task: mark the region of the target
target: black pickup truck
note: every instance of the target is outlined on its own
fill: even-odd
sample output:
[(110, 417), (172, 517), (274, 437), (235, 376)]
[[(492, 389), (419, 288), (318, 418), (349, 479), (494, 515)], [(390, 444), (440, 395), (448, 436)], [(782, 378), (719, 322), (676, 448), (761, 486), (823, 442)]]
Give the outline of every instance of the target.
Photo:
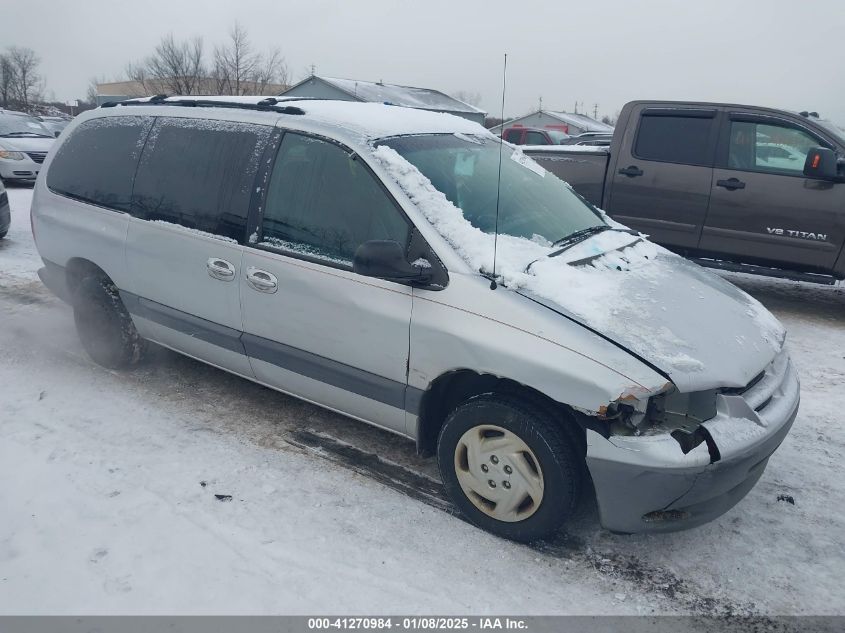
[(560, 146), (522, 147), (523, 151), (549, 171), (570, 183), (577, 192), (620, 222), (650, 235), (651, 239), (704, 265), (730, 270), (832, 284), (845, 277), (845, 131), (814, 113), (796, 113), (760, 107), (710, 103), (637, 101), (624, 106), (609, 148)]

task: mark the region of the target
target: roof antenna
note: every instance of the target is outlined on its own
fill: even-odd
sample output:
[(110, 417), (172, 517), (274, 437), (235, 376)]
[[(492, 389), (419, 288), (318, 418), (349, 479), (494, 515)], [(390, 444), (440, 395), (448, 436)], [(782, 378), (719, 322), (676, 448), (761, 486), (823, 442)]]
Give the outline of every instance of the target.
[[(498, 238), (499, 208), (503, 144), (503, 136), (504, 126), (500, 132), (499, 153), (499, 158), (497, 180), (496, 205), (496, 212), (494, 242), (494, 251), (492, 277), (490, 287), (491, 291), (497, 289), (496, 274), (497, 244)], [(505, 52), (504, 56), (502, 97), (501, 118), (504, 124), (504, 113), (505, 105), (506, 83), (507, 55)]]

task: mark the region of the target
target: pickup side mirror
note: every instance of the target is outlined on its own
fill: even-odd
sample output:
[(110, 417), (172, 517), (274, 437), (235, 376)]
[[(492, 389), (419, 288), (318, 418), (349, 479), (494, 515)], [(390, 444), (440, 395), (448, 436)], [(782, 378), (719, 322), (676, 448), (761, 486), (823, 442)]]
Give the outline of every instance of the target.
[(820, 147), (815, 147), (810, 150), (807, 155), (803, 171), (804, 175), (808, 177), (833, 181), (840, 180), (838, 159), (835, 152), (831, 149)]
[(408, 263), (404, 250), (398, 242), (390, 240), (371, 240), (361, 244), (356, 250), (353, 259), (353, 271), (362, 275), (398, 282), (408, 282), (420, 284), (427, 284), (433, 277), (431, 268), (414, 266)]

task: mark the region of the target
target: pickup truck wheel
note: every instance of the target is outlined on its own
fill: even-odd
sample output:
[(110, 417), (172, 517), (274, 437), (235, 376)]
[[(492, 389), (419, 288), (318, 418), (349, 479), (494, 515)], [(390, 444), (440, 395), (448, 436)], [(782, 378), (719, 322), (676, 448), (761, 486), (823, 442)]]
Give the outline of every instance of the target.
[(472, 398), (455, 409), (446, 419), (438, 440), (438, 461), (442, 479), (451, 499), (471, 522), (497, 535), (517, 541), (527, 542), (550, 536), (560, 529), (573, 512), (581, 489), (584, 469), (583, 459), (565, 428), (566, 420), (557, 420), (530, 401), (514, 396), (487, 394)]
[(75, 324), (81, 343), (88, 354), (96, 363), (111, 369), (120, 369), (137, 364), (142, 357), (146, 343), (139, 335), (119, 295), (117, 288), (109, 279), (91, 275), (82, 279), (75, 291), (73, 307)]

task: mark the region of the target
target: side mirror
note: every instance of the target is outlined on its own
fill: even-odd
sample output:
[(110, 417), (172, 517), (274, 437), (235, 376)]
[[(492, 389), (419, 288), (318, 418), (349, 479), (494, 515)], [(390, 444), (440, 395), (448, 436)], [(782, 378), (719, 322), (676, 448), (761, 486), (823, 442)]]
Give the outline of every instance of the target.
[(803, 171), (804, 175), (808, 177), (826, 180), (839, 180), (838, 167), (838, 160), (834, 151), (827, 148), (817, 147), (811, 149), (807, 155)]
[(428, 283), (432, 277), (432, 272), (430, 268), (414, 266), (407, 262), (404, 250), (398, 242), (390, 240), (372, 240), (363, 243), (357, 248), (353, 258), (353, 271), (362, 275), (400, 282), (409, 282), (423, 284)]

